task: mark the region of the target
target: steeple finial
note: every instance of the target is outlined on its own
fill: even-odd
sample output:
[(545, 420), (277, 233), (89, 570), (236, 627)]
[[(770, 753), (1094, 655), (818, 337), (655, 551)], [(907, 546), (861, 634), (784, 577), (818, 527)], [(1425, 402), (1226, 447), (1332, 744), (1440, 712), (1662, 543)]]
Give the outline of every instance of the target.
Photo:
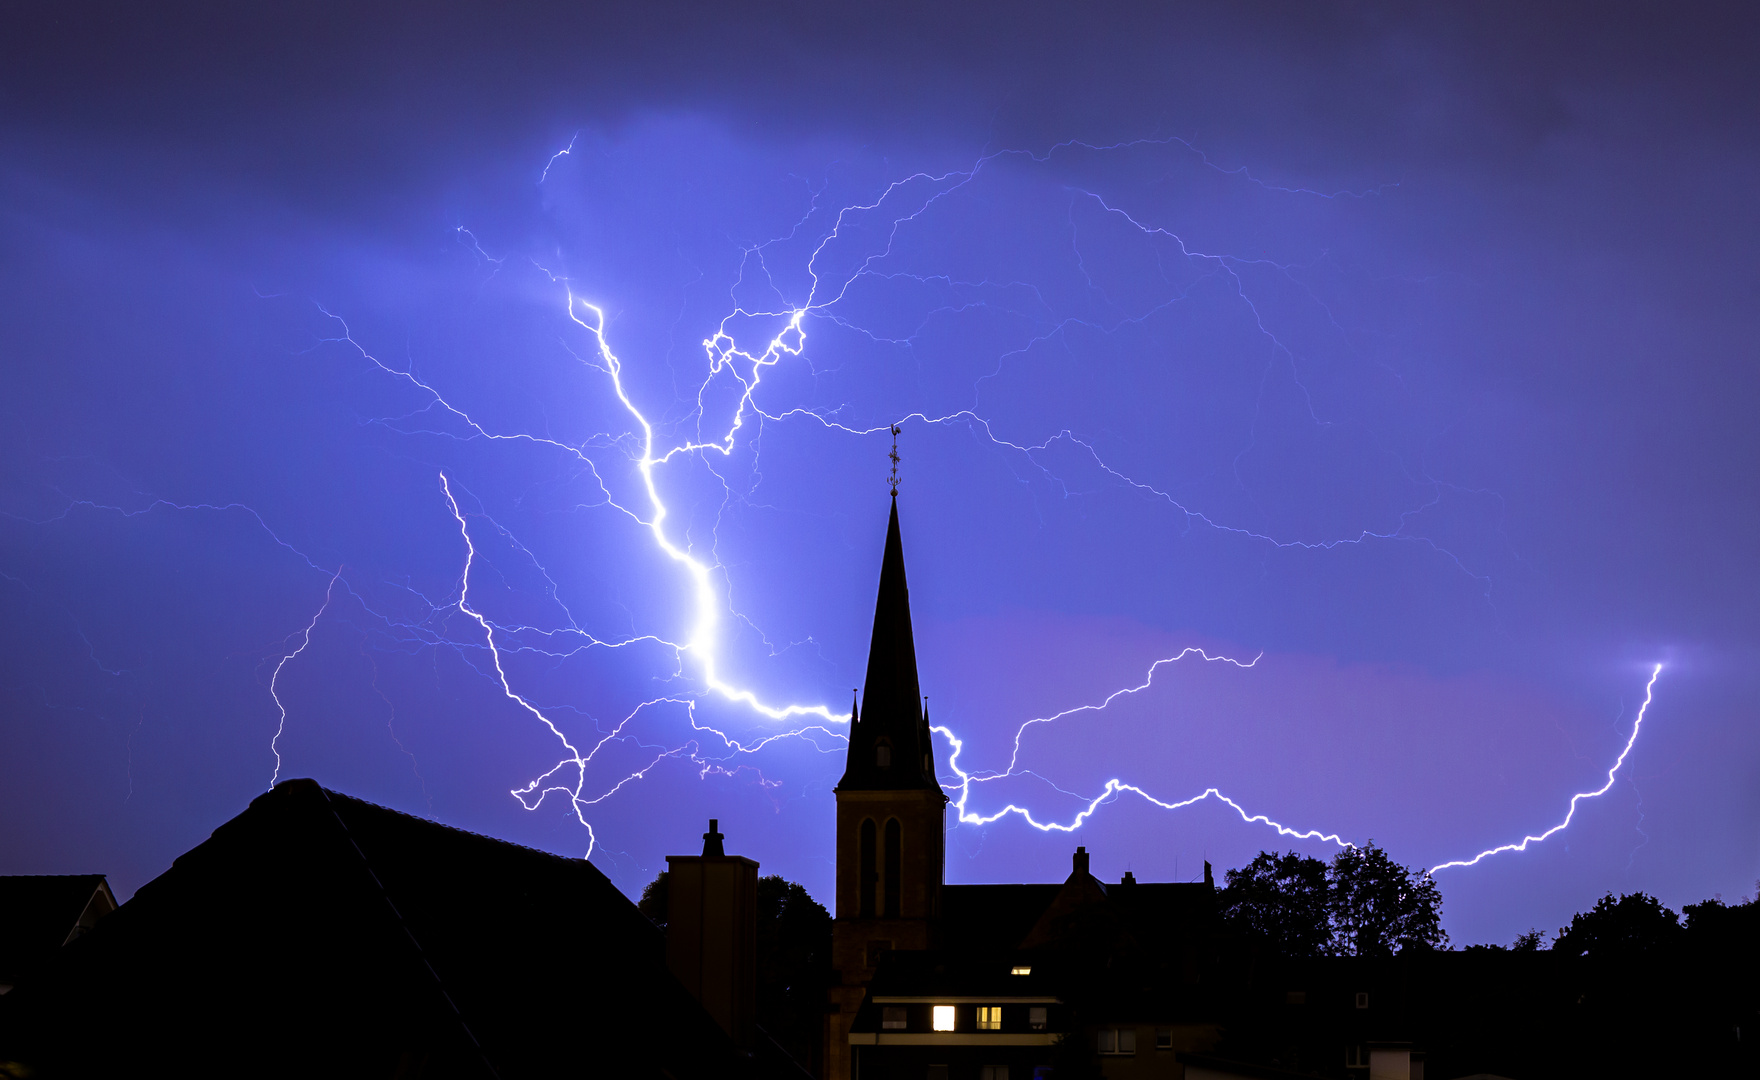
[(900, 458), (897, 445), (897, 438), (901, 431), (901, 427), (895, 424), (890, 427), (893, 438), (892, 448), (889, 457), (892, 465), (889, 477), (890, 493), (893, 497), (897, 497), (899, 484), (898, 465)]

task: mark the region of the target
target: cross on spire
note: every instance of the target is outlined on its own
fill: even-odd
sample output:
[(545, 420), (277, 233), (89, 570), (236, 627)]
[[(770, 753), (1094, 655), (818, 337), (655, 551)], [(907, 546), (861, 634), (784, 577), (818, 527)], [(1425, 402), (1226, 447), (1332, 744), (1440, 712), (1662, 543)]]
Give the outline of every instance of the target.
[(892, 448), (889, 457), (892, 464), (891, 471), (889, 476), (890, 492), (893, 497), (897, 497), (899, 484), (898, 465), (900, 458), (897, 445), (897, 438), (901, 431), (901, 427), (895, 424), (890, 427), (893, 438)]

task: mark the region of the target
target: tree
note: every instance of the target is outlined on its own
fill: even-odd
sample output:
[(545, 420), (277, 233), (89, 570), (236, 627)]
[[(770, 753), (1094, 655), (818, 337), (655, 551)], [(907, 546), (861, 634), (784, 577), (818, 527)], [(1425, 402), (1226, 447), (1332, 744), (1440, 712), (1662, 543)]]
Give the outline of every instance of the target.
[(654, 880), (644, 887), (637, 906), (640, 911), (663, 932), (667, 927), (669, 904), (668, 872), (660, 871)]
[(1409, 950), (1428, 950), (1446, 947), (1447, 935), (1440, 926), (1441, 896), (1429, 872), (1400, 866), (1371, 841), (1365, 847), (1344, 849), (1334, 859), (1328, 871), (1335, 952), (1361, 956), (1385, 956)]
[(832, 919), (828, 911), (800, 885), (773, 874), (759, 879), (757, 893), (757, 1022), (801, 1064), (811, 1069), (816, 1063), (823, 1024), (830, 965)]
[[(757, 1023), (802, 1064), (810, 1067), (816, 1061), (829, 974), (832, 921), (830, 914), (802, 886), (776, 875), (761, 877), (757, 884)], [(643, 890), (637, 908), (661, 929), (666, 930), (669, 900), (668, 874), (663, 870)]]
[(1679, 943), (1682, 931), (1678, 915), (1655, 898), (1641, 892), (1615, 898), (1609, 892), (1589, 912), (1575, 914), (1569, 927), (1561, 928), (1553, 949), (1574, 956), (1587, 956), (1593, 959), (1627, 959), (1663, 952)]
[(1342, 850), (1329, 865), (1316, 858), (1287, 853), (1263, 852), (1244, 868), (1229, 871), (1218, 903), (1224, 924), (1239, 938), (1257, 943), (1274, 954), (1291, 957), (1335, 955), (1383, 956), (1411, 949), (1445, 948), (1448, 939), (1440, 924), (1441, 896), (1426, 871), (1400, 866), (1372, 843)]
[(1726, 959), (1738, 957), (1745, 959), (1760, 951), (1760, 899), (1747, 899), (1735, 905), (1727, 905), (1718, 897), (1684, 907), (1686, 936), (1692, 947), (1707, 955), (1719, 955)]
[(1320, 859), (1302, 856), (1293, 851), (1281, 854), (1263, 851), (1245, 867), (1227, 871), (1218, 906), (1225, 925), (1238, 937), (1256, 943), (1276, 956), (1301, 957), (1324, 955), (1331, 951), (1332, 936), (1327, 867)]

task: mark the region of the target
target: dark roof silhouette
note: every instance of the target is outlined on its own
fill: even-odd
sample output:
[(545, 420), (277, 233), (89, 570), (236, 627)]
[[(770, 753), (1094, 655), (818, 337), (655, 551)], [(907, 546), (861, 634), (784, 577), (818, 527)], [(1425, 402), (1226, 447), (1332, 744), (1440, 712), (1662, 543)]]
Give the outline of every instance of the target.
[(102, 889), (106, 901), (110, 900), (104, 875), (0, 876), (0, 987), (10, 987), (54, 957), (65, 944), (78, 935), (80, 921)]
[[(931, 742), (919, 684), (896, 496), (893, 498), (885, 546), (861, 709), (853, 711), (846, 771), (837, 787), (848, 790), (881, 790), (924, 789), (940, 790), (933, 768)], [(889, 764), (881, 765), (875, 751), (884, 744)]]
[(183, 1074), (471, 1077), (592, 1075), (706, 1077), (800, 1074), (788, 1062), (743, 1056), (665, 967), (663, 935), (593, 865), (450, 828), (325, 790), (311, 780), (291, 780), (262, 795), (81, 939), (69, 945), (52, 969), (8, 995), (0, 1019), (0, 1056), (36, 1066), (44, 1077), (133, 1074), (149, 1065)]

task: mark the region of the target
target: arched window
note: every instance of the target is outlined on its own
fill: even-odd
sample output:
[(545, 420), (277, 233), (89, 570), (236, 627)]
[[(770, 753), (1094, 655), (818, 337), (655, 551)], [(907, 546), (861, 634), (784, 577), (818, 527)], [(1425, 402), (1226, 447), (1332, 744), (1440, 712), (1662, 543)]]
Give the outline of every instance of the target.
[(876, 743), (875, 750), (875, 764), (879, 767), (889, 767), (891, 763), (891, 747), (889, 741), (883, 738)]
[(876, 865), (876, 827), (873, 819), (865, 819), (860, 826), (859, 857), (859, 909), (861, 917), (875, 917), (876, 886), (878, 877)]
[(885, 915), (895, 918), (901, 917), (902, 833), (901, 825), (898, 819), (894, 818), (887, 821), (885, 832), (884, 879), (885, 901)]

